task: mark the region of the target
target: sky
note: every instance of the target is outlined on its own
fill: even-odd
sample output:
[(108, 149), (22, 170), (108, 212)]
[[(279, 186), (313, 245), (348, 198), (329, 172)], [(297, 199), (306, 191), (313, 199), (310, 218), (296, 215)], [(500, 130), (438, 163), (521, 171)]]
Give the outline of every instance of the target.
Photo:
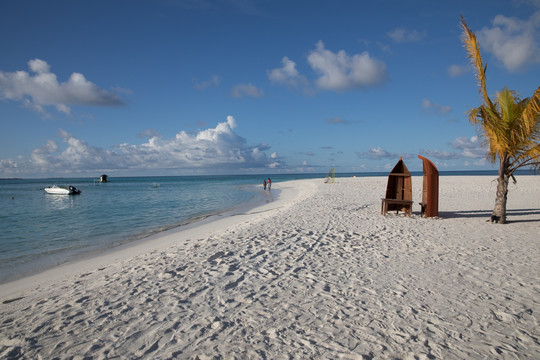
[(497, 168), (486, 160), (485, 143), (467, 117), (467, 111), (481, 104), (477, 83), (463, 47), (460, 15), (477, 35), (487, 70), (487, 85), (490, 96), (508, 86), (522, 97), (530, 97), (540, 85), (540, 0), (439, 1), (425, 0), (398, 1), (306, 0), (154, 0), (76, 1), (4, 0), (0, 2), (0, 177), (45, 177), (128, 176), (222, 174), (325, 173), (334, 167), (337, 172), (388, 172), (402, 156), (410, 171), (423, 170), (419, 154), (431, 159), (441, 171), (488, 170)]

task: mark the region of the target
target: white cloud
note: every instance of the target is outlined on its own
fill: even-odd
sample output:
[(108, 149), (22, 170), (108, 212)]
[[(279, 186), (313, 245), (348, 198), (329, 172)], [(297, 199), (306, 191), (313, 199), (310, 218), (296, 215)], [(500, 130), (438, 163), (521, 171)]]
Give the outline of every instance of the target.
[(447, 105), (444, 105), (444, 106), (434, 103), (427, 99), (423, 99), (422, 104), (423, 111), (427, 113), (432, 113), (438, 115), (444, 115), (450, 112), (451, 112), (451, 107)]
[(321, 76), (315, 81), (318, 87), (325, 90), (342, 91), (353, 89), (361, 89), (382, 84), (387, 79), (386, 64), (383, 62), (372, 58), (367, 51), (361, 54), (356, 54), (351, 56), (341, 49), (337, 54), (325, 49), (324, 42), (320, 41), (316, 44), (316, 49), (309, 54), (307, 58), (309, 65)]
[(199, 82), (195, 79), (193, 79), (194, 83), (194, 87), (199, 90), (204, 90), (210, 87), (215, 87), (219, 86), (220, 82), (220, 80), (219, 76), (215, 75), (214, 75), (208, 80), (207, 80)]
[(492, 27), (485, 27), (477, 33), (481, 48), (486, 51), (493, 54), (508, 70), (513, 71), (522, 69), (528, 65), (540, 62), (540, 47), (538, 41), (540, 37), (540, 11), (536, 11), (528, 20), (522, 20), (515, 18), (502, 15), (497, 15), (492, 22)]
[(469, 138), (461, 136), (455, 139), (452, 144), (453, 148), (461, 151), (460, 156), (468, 158), (474, 158), (478, 159), (481, 158), (485, 158), (488, 150), (484, 142), (477, 136), (473, 136)]
[(452, 65), (448, 67), (448, 70), (447, 70), (450, 77), (458, 77), (463, 75), (469, 72), (470, 71), (470, 67), (466, 66), (454, 65)]
[(30, 69), (34, 72), (38, 74), (45, 73), (49, 73), (50, 71), (50, 66), (44, 61), (40, 59), (33, 59), (35, 60), (30, 60), (28, 63)]
[(367, 152), (357, 152), (357, 156), (360, 158), (367, 158), (377, 160), (379, 159), (392, 158), (398, 157), (399, 155), (389, 152), (386, 150), (380, 147), (376, 147), (374, 148), (369, 148)]
[[(471, 159), (482, 159), (486, 157), (487, 149), (485, 145), (478, 136), (473, 136), (469, 138), (463, 136), (455, 139), (449, 144), (455, 151), (419, 149), (419, 153), (428, 158), (436, 158), (442, 160)], [(405, 159), (412, 158), (416, 158), (416, 155), (410, 154), (398, 154), (390, 152), (381, 147), (373, 147), (375, 148), (370, 148), (365, 152), (356, 152), (357, 156), (362, 159), (380, 160), (387, 159), (397, 158), (401, 156)]]
[[(0, 160), (0, 170), (3, 169), (6, 171), (10, 170), (12, 171), (17, 169), (18, 165), (19, 164), (15, 161), (8, 159), (4, 160)], [(6, 174), (10, 174), (13, 172), (6, 172)]]
[(58, 151), (59, 147), (56, 142), (52, 140), (48, 140), (46, 144), (33, 150), (31, 154), (31, 158), (32, 158), (34, 163), (39, 166), (47, 165), (47, 159), (49, 155)]
[(259, 89), (250, 83), (248, 84), (240, 84), (233, 87), (231, 91), (231, 96), (238, 98), (247, 97), (245, 96), (252, 97), (260, 97), (264, 95), (264, 92), (260, 89)]
[[(354, 89), (361, 89), (382, 84), (387, 80), (386, 64), (371, 57), (367, 51), (361, 54), (349, 55), (343, 50), (336, 53), (326, 49), (323, 42), (319, 41), (316, 45), (316, 49), (310, 52), (307, 58), (308, 63), (314, 71), (318, 74), (318, 78), (314, 82), (319, 89), (337, 91), (344, 91)], [(294, 88), (300, 88), (305, 95), (314, 95), (314, 90), (307, 77), (299, 72), (294, 61), (293, 61), (286, 56), (282, 58), (282, 67), (267, 71), (268, 78), (274, 83)]]
[(228, 115), (227, 118), (227, 124), (233, 129), (237, 127), (237, 125), (236, 121), (234, 117), (230, 115)]
[(309, 82), (305, 76), (300, 74), (296, 68), (296, 63), (285, 56), (282, 60), (282, 68), (277, 68), (267, 72), (268, 78), (274, 83), (294, 87), (304, 87), (308, 86)]
[(270, 155), (269, 160), (270, 161), (272, 162), (268, 164), (268, 167), (272, 169), (276, 169), (281, 167), (286, 163), (282, 161), (277, 153), (278, 152), (274, 152)]
[(191, 134), (181, 131), (173, 138), (151, 137), (147, 142), (135, 145), (121, 144), (110, 150), (92, 146), (71, 134), (60, 129), (59, 135), (62, 140), (62, 145), (50, 139), (45, 145), (35, 149), (28, 157), (15, 161), (10, 159), (0, 160), (0, 177), (8, 177), (16, 175), (66, 175), (78, 173), (89, 173), (114, 170), (138, 172), (152, 170), (163, 172), (172, 169), (198, 169), (208, 172), (230, 169), (236, 170), (279, 166), (276, 152), (268, 157), (264, 151), (269, 148), (267, 144), (248, 145), (245, 139), (234, 132), (237, 125), (234, 117), (228, 116), (227, 121), (219, 123), (216, 127), (207, 129)]
[(66, 82), (59, 83), (55, 74), (50, 72), (50, 66), (44, 60), (35, 59), (28, 62), (31, 73), (24, 71), (6, 72), (0, 71), (0, 99), (19, 101), (25, 106), (43, 114), (47, 115), (46, 106), (54, 106), (58, 112), (70, 114), (70, 106), (77, 105), (104, 106), (113, 106), (124, 105), (117, 94), (100, 88), (85, 78), (83, 74), (73, 72)]
[(402, 28), (396, 28), (396, 29), (386, 33), (390, 38), (396, 42), (401, 43), (418, 42), (422, 40), (426, 36), (426, 32), (420, 32), (416, 30), (409, 30)]
[(274, 69), (268, 72), (268, 77), (271, 81), (279, 83), (295, 83), (299, 75), (298, 71), (296, 69), (296, 63), (285, 56), (282, 60), (282, 67)]
[(478, 136), (473, 136), (469, 138), (463, 136), (455, 139), (450, 145), (453, 149), (458, 150), (456, 151), (423, 150), (425, 149), (420, 150), (420, 153), (427, 157), (433, 157), (441, 160), (464, 159), (478, 159), (475, 164), (478, 164), (478, 160), (486, 158), (487, 150), (485, 145)]

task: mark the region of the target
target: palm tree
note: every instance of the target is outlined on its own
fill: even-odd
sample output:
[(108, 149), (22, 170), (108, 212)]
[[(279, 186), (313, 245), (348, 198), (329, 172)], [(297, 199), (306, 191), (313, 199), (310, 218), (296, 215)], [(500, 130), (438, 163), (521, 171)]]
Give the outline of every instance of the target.
[(536, 90), (531, 98), (521, 99), (516, 92), (505, 88), (496, 94), (496, 98), (492, 101), (488, 95), (486, 85), (486, 73), (487, 65), (484, 66), (476, 36), (467, 26), (462, 15), (463, 40), (468, 56), (474, 68), (479, 85), (479, 89), (483, 102), (479, 107), (471, 109), (468, 113), (470, 123), (478, 126), (482, 137), (484, 138), (489, 147), (487, 157), (490, 162), (494, 164), (499, 160), (499, 171), (495, 205), (491, 219), (496, 222), (506, 223), (506, 209), (509, 179), (512, 178), (515, 183), (514, 172), (521, 167), (540, 168), (540, 87)]

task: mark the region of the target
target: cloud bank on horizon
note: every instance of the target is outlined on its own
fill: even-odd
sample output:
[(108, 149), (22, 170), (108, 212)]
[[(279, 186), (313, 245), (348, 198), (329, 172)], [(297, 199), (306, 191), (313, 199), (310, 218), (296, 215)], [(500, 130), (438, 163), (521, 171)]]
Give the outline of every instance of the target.
[(113, 151), (93, 146), (61, 129), (58, 135), (62, 140), (60, 144), (54, 140), (48, 140), (46, 144), (33, 150), (29, 157), (16, 160), (0, 160), (0, 172), (9, 176), (25, 175), (29, 170), (38, 175), (49, 176), (56, 175), (79, 174), (83, 175), (112, 170), (121, 172), (135, 169), (142, 172), (155, 170), (164, 171), (171, 170), (182, 171), (187, 170), (195, 172), (200, 171), (234, 169), (245, 171), (266, 168), (277, 168), (283, 164), (276, 152), (267, 155), (268, 146), (264, 144), (252, 145), (247, 144), (246, 140), (233, 131), (237, 126), (234, 116), (228, 116), (226, 121), (220, 123), (214, 128), (204, 129), (193, 135), (181, 130), (174, 138), (164, 139), (152, 129), (147, 134), (151, 134), (148, 141), (137, 145), (124, 143), (117, 145)]

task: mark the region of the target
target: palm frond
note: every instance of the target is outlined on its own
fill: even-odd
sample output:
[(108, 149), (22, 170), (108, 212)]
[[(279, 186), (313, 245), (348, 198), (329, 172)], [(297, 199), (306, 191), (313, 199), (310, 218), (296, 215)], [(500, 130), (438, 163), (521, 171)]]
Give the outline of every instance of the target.
[(463, 31), (463, 40), (465, 48), (467, 52), (468, 57), (471, 63), (475, 69), (475, 74), (477, 79), (479, 83), (479, 90), (482, 96), (485, 103), (490, 106), (492, 105), (491, 99), (489, 97), (487, 92), (486, 81), (486, 77), (487, 63), (484, 67), (483, 61), (478, 43), (475, 35), (468, 27), (463, 16), (461, 16), (461, 19)]
[(536, 144), (536, 145), (519, 154), (518, 156), (513, 159), (509, 165), (509, 172), (513, 173), (516, 169), (527, 166), (535, 168), (540, 168), (540, 144)]
[(540, 86), (528, 101), (528, 102), (523, 112), (523, 118), (525, 125), (529, 128), (529, 132), (533, 133), (537, 132), (540, 137)]
[(467, 115), (468, 115), (470, 123), (476, 125), (480, 124), (482, 122), (481, 111), (481, 107), (477, 108), (474, 108), (468, 111)]

